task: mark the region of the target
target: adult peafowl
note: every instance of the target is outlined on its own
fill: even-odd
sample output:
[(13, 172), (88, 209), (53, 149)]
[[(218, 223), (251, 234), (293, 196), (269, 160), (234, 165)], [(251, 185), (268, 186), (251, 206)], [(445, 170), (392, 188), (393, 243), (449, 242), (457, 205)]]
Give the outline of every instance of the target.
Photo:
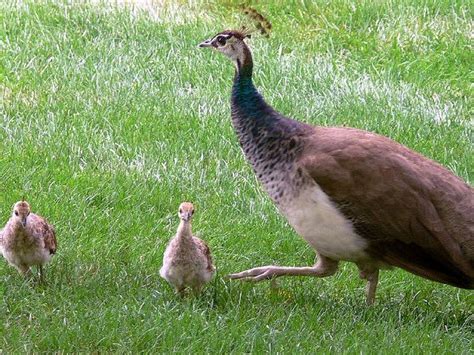
[(198, 46), (215, 49), (230, 58), (236, 66), (231, 99), (232, 122), (244, 153), (261, 183), (279, 209), (299, 235), (317, 252), (316, 265), (308, 267), (263, 266), (230, 275), (231, 278), (258, 281), (281, 276), (303, 276), (326, 277), (336, 273), (339, 261), (352, 261), (358, 266), (361, 277), (367, 280), (366, 300), (369, 305), (374, 302), (380, 269), (398, 267), (428, 279), (462, 288), (474, 289), (474, 193), (472, 187), (437, 163), (386, 137), (358, 129), (338, 127), (316, 127), (287, 118), (267, 104), (254, 86), (252, 79), (253, 62), (251, 52), (244, 40), (248, 35), (240, 31), (226, 30), (203, 42)]

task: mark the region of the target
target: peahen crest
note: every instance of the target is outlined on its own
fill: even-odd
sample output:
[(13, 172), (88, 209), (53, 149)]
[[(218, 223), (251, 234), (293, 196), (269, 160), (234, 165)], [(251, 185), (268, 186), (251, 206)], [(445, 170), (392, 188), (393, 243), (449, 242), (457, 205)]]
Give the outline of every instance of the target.
[(260, 13), (255, 9), (249, 6), (242, 4), (240, 8), (246, 17), (252, 21), (252, 25), (255, 29), (254, 30), (244, 27), (243, 30), (247, 33), (247, 37), (250, 37), (250, 33), (255, 31), (259, 31), (263, 36), (268, 37), (270, 36), (271, 28), (272, 30), (272, 25), (269, 20)]

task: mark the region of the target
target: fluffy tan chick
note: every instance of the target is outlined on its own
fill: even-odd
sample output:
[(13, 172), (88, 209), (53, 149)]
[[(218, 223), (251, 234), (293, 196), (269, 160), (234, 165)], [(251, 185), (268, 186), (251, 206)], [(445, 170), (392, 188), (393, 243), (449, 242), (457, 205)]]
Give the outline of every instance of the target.
[(171, 239), (165, 251), (163, 259), (163, 265), (160, 271), (160, 275), (170, 283), (181, 296), (187, 287), (191, 288), (195, 294), (199, 293), (204, 285), (212, 278), (215, 268), (213, 264), (210, 250), (206, 243), (200, 239), (192, 235), (191, 220), (194, 213), (193, 203), (183, 202), (179, 207), (178, 215), (180, 220), (176, 235)]
[(51, 257), (55, 254), (57, 246), (54, 227), (43, 218), (37, 214), (31, 213), (30, 205), (25, 201), (18, 201), (13, 208), (13, 212), (11, 217), (5, 226), (2, 233), (2, 246), (0, 250), (7, 261), (20, 272), (25, 275), (30, 272), (30, 267), (35, 265), (39, 267), (40, 277), (43, 281), (43, 265), (50, 261)]

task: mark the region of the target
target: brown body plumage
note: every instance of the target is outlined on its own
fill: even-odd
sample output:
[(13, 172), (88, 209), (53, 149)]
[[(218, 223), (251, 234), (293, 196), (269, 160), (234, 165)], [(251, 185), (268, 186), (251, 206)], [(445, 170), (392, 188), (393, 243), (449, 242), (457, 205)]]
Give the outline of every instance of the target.
[(388, 265), (400, 267), (426, 278), (464, 288), (474, 288), (474, 193), (471, 187), (439, 164), (385, 137), (355, 129), (317, 128), (309, 137), (298, 163), (331, 198), (345, 216), (350, 216), (357, 233), (367, 241), (367, 252), (371, 258)]
[(360, 276), (368, 280), (367, 300), (369, 304), (374, 301), (379, 269), (397, 266), (422, 277), (463, 288), (474, 288), (474, 189), (439, 164), (383, 136), (352, 128), (316, 127), (292, 120), (280, 114), (265, 102), (254, 86), (252, 80), (253, 63), (250, 51), (244, 41), (244, 35), (236, 31), (223, 31), (199, 46), (214, 48), (234, 61), (236, 69), (232, 94), (232, 121), (244, 153), (267, 192), (294, 229), (315, 249), (318, 257), (314, 267), (280, 267), (271, 265), (252, 269), (230, 276), (256, 281), (287, 275), (329, 276), (336, 272), (339, 261), (352, 261), (359, 267)]
[(31, 212), (29, 204), (25, 201), (21, 201), (14, 205), (13, 212), (11, 217), (5, 226), (1, 234), (1, 238), (2, 246), (1, 251), (6, 260), (20, 272), (23, 274), (29, 273), (31, 266), (38, 266), (40, 271), (40, 277), (43, 278), (43, 271), (42, 266), (47, 263), (56, 252), (57, 244), (54, 227), (40, 216)]
[(169, 243), (165, 251), (163, 259), (163, 265), (160, 271), (160, 275), (176, 288), (177, 293), (182, 294), (187, 287), (191, 288), (195, 294), (199, 293), (204, 285), (211, 279), (214, 273), (215, 269), (213, 265), (210, 249), (205, 242), (192, 234), (191, 224), (191, 220), (194, 213), (194, 208), (192, 204), (188, 202), (184, 202), (180, 205), (178, 214), (180, 219), (180, 223), (176, 235)]

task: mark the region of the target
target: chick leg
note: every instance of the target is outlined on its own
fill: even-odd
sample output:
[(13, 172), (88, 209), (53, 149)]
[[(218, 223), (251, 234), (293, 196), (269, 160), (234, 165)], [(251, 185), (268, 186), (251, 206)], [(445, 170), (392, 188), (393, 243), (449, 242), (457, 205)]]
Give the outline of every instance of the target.
[(177, 293), (180, 297), (184, 297), (185, 295), (185, 287), (182, 285), (178, 286), (175, 286), (175, 287), (176, 295)]
[(42, 283), (44, 283), (44, 276), (43, 265), (39, 265), (39, 269), (40, 281)]
[(197, 285), (193, 285), (192, 289), (194, 296), (196, 296), (200, 294), (202, 289), (202, 285), (200, 284), (195, 284)]
[(16, 269), (24, 276), (26, 277), (27, 276), (30, 274), (30, 269), (27, 265), (23, 264), (19, 264), (21, 265), (15, 265)]

